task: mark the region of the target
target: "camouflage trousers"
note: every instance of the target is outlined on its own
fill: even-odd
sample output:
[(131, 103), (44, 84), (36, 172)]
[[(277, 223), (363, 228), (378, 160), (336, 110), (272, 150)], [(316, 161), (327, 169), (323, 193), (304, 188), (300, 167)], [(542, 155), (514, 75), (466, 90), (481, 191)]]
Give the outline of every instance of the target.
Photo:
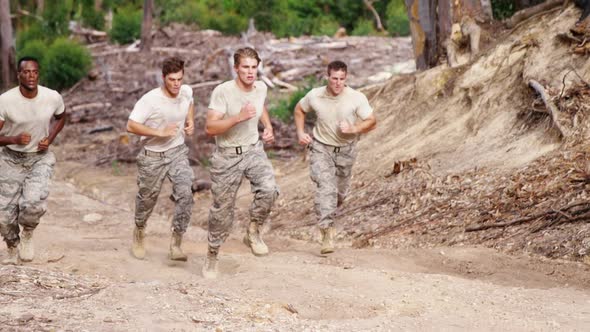
[(171, 181), (173, 188), (173, 196), (175, 203), (175, 209), (172, 224), (172, 229), (177, 233), (181, 234), (185, 233), (190, 222), (192, 213), (192, 207), (194, 203), (191, 188), (194, 176), (193, 171), (189, 164), (188, 155), (188, 149), (186, 145), (182, 145), (170, 149), (164, 152), (152, 152), (142, 149), (137, 158), (138, 174), (137, 181), (139, 189), (136, 199), (135, 216), (135, 224), (139, 227), (145, 227), (148, 219), (152, 212), (160, 192), (163, 181), (166, 177)]
[(343, 203), (348, 193), (352, 173), (352, 169), (357, 153), (355, 143), (342, 147), (336, 147), (324, 144), (314, 139), (309, 147), (310, 151), (310, 173), (312, 181), (316, 184), (315, 206), (315, 210), (319, 223), (319, 227), (323, 229), (328, 227), (333, 226), (336, 209)]
[(19, 225), (24, 229), (33, 230), (38, 225), (41, 217), (45, 214), (47, 205), (46, 200), (49, 194), (49, 183), (56, 160), (54, 154), (48, 151), (43, 153), (23, 153), (13, 151), (4, 147), (0, 152), (0, 233), (8, 246), (16, 246), (20, 241), (19, 235), (20, 229)]
[(208, 228), (208, 238), (209, 246), (215, 249), (219, 248), (229, 235), (234, 219), (234, 210), (237, 192), (244, 177), (250, 182), (254, 198), (249, 210), (250, 220), (262, 225), (267, 218), (279, 193), (276, 183), (272, 166), (265, 153), (262, 142), (259, 142), (243, 149), (239, 155), (235, 148), (218, 148), (214, 153), (211, 159), (211, 166), (210, 170), (212, 184), (211, 189), (213, 197), (213, 203), (209, 211)]

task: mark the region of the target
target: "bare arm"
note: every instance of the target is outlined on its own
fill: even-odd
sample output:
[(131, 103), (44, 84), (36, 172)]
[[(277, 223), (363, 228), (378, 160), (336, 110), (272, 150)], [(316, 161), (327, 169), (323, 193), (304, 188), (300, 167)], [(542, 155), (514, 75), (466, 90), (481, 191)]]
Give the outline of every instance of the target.
[(294, 111), (294, 119), (296, 127), (298, 140), (301, 145), (305, 145), (310, 144), (312, 140), (311, 136), (305, 133), (305, 112), (298, 102)]
[(267, 107), (266, 108), (266, 104), (263, 108), (263, 112), (261, 116), (260, 120), (264, 127), (265, 128), (263, 132), (262, 138), (265, 143), (270, 143), (274, 141), (274, 132)]
[(188, 113), (185, 121), (185, 125), (184, 130), (186, 135), (190, 136), (193, 135), (194, 131), (194, 105), (192, 102), (189, 108)]
[(253, 105), (246, 103), (237, 115), (228, 117), (224, 119), (224, 113), (211, 109), (209, 109), (207, 113), (206, 126), (206, 131), (207, 135), (211, 136), (215, 136), (223, 134), (237, 124), (241, 122), (246, 121), (257, 115), (256, 114), (256, 111)]
[[(25, 145), (29, 143), (31, 138), (29, 133), (24, 132), (26, 133), (22, 133), (17, 136), (0, 136), (0, 146), (13, 145), (13, 144), (20, 145)], [(3, 127), (5, 121), (0, 121), (0, 131)]]
[(176, 135), (178, 128), (176, 124), (168, 124), (164, 129), (159, 129), (151, 128), (147, 126), (132, 120), (128, 120), (127, 127), (127, 131), (134, 134), (141, 136), (152, 137), (170, 137)]
[(51, 129), (50, 129), (48, 137), (43, 138), (38, 144), (38, 150), (43, 151), (48, 149), (49, 145), (51, 145), (56, 137), (61, 131), (64, 128), (67, 116), (65, 109), (61, 114), (55, 115), (54, 118), (56, 120), (53, 124)]
[(347, 134), (363, 134), (368, 132), (376, 128), (376, 118), (372, 112), (368, 118), (352, 125), (345, 122), (340, 123), (340, 129), (342, 133)]

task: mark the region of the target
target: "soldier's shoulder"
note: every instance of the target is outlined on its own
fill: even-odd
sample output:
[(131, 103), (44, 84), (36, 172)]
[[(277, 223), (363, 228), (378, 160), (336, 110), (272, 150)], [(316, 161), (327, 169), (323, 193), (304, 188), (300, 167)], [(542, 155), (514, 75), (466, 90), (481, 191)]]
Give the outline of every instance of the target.
[(141, 99), (148, 100), (153, 100), (161, 97), (164, 96), (163, 92), (161, 87), (157, 87), (150, 90), (140, 97), (140, 101)]
[(346, 88), (347, 93), (356, 98), (366, 99), (366, 95), (362, 92), (358, 90), (352, 88), (348, 86)]
[(3, 101), (8, 100), (12, 98), (18, 94), (20, 94), (19, 88), (18, 86), (3, 92), (5, 93), (0, 94), (0, 101)]
[(318, 97), (324, 95), (326, 92), (326, 86), (321, 86), (311, 89), (306, 95), (306, 96), (314, 98), (314, 97)]
[(49, 97), (50, 98), (54, 100), (59, 100), (63, 99), (61, 95), (58, 91), (52, 89), (41, 85), (38, 85), (38, 94)]
[(213, 93), (223, 93), (228, 91), (233, 88), (233, 87), (235, 84), (233, 80), (229, 80), (219, 84), (213, 89)]
[(180, 92), (181, 95), (190, 98), (192, 98), (193, 94), (193, 92), (192, 88), (188, 85), (184, 84), (186, 85), (181, 85)]
[(263, 81), (259, 80), (257, 81), (255, 81), (255, 87), (261, 91), (267, 91), (267, 86)]

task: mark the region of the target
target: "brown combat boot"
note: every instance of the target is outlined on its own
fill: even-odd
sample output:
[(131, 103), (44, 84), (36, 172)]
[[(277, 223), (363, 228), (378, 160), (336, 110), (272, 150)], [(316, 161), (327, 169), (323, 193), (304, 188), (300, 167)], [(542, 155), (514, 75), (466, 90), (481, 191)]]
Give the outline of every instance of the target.
[(23, 229), (22, 234), (21, 232), (20, 247), (18, 253), (21, 261), (26, 262), (31, 262), (34, 257), (34, 248), (32, 236), (33, 236), (33, 230), (29, 230)]
[(202, 268), (202, 276), (207, 279), (213, 279), (217, 278), (218, 272), (217, 266), (218, 262), (218, 257), (217, 259), (218, 251), (219, 250), (215, 249), (209, 248), (205, 262)]
[(172, 232), (172, 234), (170, 246), (169, 257), (171, 260), (178, 261), (187, 261), (187, 255), (184, 254), (181, 248), (182, 240), (183, 235), (175, 232)]
[(142, 227), (135, 226), (133, 233), (133, 237), (132, 252), (133, 256), (138, 259), (144, 259), (146, 253), (144, 244), (145, 236), (145, 229), (146, 228)]
[(9, 246), (7, 251), (8, 253), (8, 257), (0, 262), (4, 265), (18, 265), (19, 261), (18, 255), (19, 257), (19, 255), (17, 246)]
[(327, 254), (332, 253), (335, 251), (334, 242), (334, 229), (331, 225), (330, 227), (324, 229), (320, 229), (321, 231), (322, 237), (322, 241), (321, 254)]
[(251, 248), (252, 253), (256, 256), (263, 256), (268, 255), (269, 251), (267, 246), (262, 239), (259, 230), (257, 222), (250, 222), (247, 232), (243, 240), (245, 244)]

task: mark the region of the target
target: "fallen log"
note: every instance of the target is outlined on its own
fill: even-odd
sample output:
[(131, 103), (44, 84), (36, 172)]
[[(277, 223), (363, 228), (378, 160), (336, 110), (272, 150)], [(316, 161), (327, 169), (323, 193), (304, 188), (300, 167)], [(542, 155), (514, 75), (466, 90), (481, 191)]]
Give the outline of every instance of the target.
[(70, 108), (72, 112), (77, 112), (77, 111), (94, 109), (99, 108), (109, 108), (113, 105), (111, 103), (95, 102), (91, 102), (93, 103), (89, 103), (77, 105), (73, 106)]
[(103, 31), (96, 30), (84, 28), (77, 26), (70, 29), (70, 30), (72, 34), (81, 36), (85, 38), (87, 42), (91, 44), (93, 43), (102, 42), (106, 41), (106, 40), (108, 36), (107, 32)]
[(343, 41), (337, 41), (335, 42), (330, 42), (313, 44), (309, 46), (310, 48), (317, 49), (344, 49), (348, 47), (349, 46), (347, 42)]
[(289, 91), (298, 91), (299, 89), (299, 88), (293, 85), (283, 81), (275, 77), (270, 81), (276, 85), (283, 88), (287, 89)]
[(505, 21), (505, 25), (509, 28), (514, 28), (517, 24), (530, 18), (540, 13), (550, 10), (559, 6), (563, 4), (564, 0), (548, 0), (544, 2), (535, 6), (523, 9), (517, 12), (511, 17)]
[(202, 53), (197, 50), (189, 49), (185, 49), (169, 47), (152, 47), (151, 50), (155, 52), (171, 53), (184, 54), (198, 56), (202, 55), (200, 54)]
[(285, 81), (291, 81), (303, 78), (303, 77), (316, 73), (316, 68), (308, 68), (300, 67), (298, 68), (293, 68), (283, 72), (278, 73), (276, 76), (282, 80)]
[(270, 88), (274, 89), (275, 87), (274, 83), (266, 76), (264, 75), (259, 75), (260, 79)]
[(563, 116), (556, 107), (550, 99), (544, 87), (540, 83), (535, 80), (529, 80), (529, 86), (535, 90), (539, 94), (543, 101), (552, 119), (553, 123), (560, 132), (563, 137), (569, 137), (571, 134), (570, 130), (561, 124), (565, 121)]
[(193, 89), (197, 89), (201, 88), (206, 87), (217, 85), (223, 83), (223, 81), (221, 80), (214, 80), (216, 81), (211, 81), (196, 83), (188, 85)]

